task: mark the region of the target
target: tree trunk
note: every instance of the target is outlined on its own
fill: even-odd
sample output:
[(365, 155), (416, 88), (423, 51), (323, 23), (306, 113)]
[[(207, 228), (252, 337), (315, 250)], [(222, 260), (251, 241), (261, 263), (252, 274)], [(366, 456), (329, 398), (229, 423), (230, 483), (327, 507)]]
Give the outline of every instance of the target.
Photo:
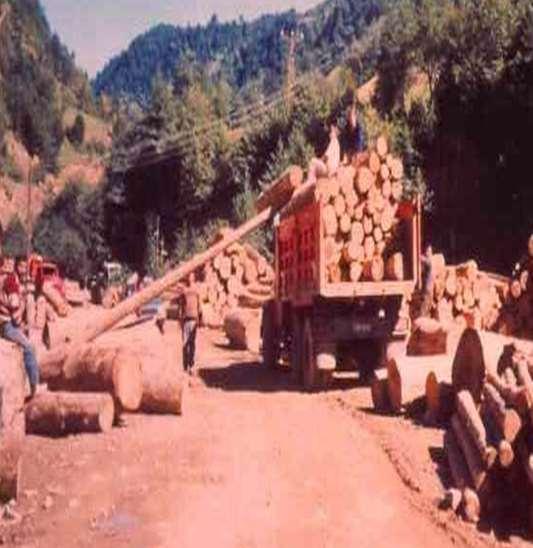
[(442, 354), (446, 354), (447, 348), (447, 341), (448, 333), (440, 323), (435, 320), (427, 318), (418, 318), (414, 323), (414, 328), (408, 342), (407, 351), (410, 356), (432, 356)]
[(260, 345), (260, 329), (261, 319), (260, 314), (255, 314), (241, 309), (237, 309), (227, 314), (224, 320), (224, 331), (232, 347), (240, 349), (247, 349), (254, 352), (258, 352)]
[(76, 392), (108, 392), (112, 394), (115, 400), (117, 411), (136, 411), (140, 406), (142, 394), (142, 374), (141, 359), (137, 352), (116, 344), (104, 343), (106, 344), (88, 344), (69, 348), (69, 353), (64, 363), (62, 375), (50, 378), (49, 387), (54, 390), (66, 390)]
[(140, 408), (141, 412), (163, 414), (182, 415), (183, 409), (183, 393), (184, 381), (183, 372), (180, 367), (181, 357), (174, 364), (164, 355), (155, 355), (148, 349), (143, 353), (142, 360), (143, 386), (143, 393)]
[(458, 415), (454, 414), (451, 422), (453, 430), (466, 462), (474, 488), (478, 491), (486, 479), (486, 470), (473, 441), (469, 434), (467, 429), (460, 419)]
[(495, 462), (497, 455), (495, 448), (488, 445), (487, 440), (487, 435), (484, 424), (469, 391), (462, 391), (457, 394), (456, 400), (457, 404), (457, 412), (466, 428), (478, 451), (481, 459), (487, 467), (491, 467)]
[(484, 406), (494, 421), (499, 430), (499, 434), (508, 442), (513, 443), (517, 436), (522, 426), (521, 418), (515, 410), (506, 408), (505, 402), (497, 390), (492, 384), (486, 383), (483, 389), (484, 402)]
[(113, 400), (110, 394), (90, 393), (49, 392), (35, 396), (31, 402), (25, 407), (26, 425), (28, 433), (55, 437), (84, 432), (106, 432), (111, 429), (115, 413)]
[(452, 368), (452, 384), (457, 394), (462, 390), (467, 390), (471, 393), (475, 403), (480, 403), (482, 388), (484, 383), (485, 373), (485, 364), (483, 351), (479, 334), (474, 329), (466, 328), (463, 333), (459, 341), (455, 355)]

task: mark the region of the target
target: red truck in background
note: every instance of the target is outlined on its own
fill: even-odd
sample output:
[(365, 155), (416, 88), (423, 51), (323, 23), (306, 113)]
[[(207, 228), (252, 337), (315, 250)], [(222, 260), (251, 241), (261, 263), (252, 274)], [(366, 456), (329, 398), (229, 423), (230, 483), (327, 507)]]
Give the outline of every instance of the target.
[(41, 291), (44, 284), (47, 283), (51, 284), (64, 298), (65, 296), (65, 287), (64, 282), (60, 275), (58, 266), (51, 261), (44, 259), (41, 255), (34, 254), (30, 256), (28, 263), (28, 273), (30, 278), (33, 282), (37, 291)]

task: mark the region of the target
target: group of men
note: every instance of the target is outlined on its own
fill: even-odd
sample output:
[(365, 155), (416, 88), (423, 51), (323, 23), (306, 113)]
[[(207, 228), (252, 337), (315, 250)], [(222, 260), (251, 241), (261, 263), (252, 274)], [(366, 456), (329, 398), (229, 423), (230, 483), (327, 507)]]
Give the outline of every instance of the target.
[(20, 256), (14, 260), (9, 257), (0, 257), (0, 337), (16, 344), (22, 349), (24, 364), (30, 387), (30, 400), (35, 395), (39, 381), (39, 370), (34, 346), (28, 338), (28, 320), (27, 315), (30, 303), (34, 298), (34, 287), (29, 277), (28, 270), (28, 263), (26, 257)]

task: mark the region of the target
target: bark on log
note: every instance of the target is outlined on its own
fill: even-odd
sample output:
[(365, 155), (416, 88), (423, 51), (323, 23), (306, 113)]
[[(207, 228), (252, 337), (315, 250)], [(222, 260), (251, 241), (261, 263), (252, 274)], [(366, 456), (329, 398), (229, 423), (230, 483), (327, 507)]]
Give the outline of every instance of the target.
[(505, 384), (496, 374), (488, 373), (487, 378), (488, 382), (496, 389), (498, 393), (505, 402), (506, 405), (515, 409), (519, 415), (524, 415), (528, 414), (531, 407), (531, 402), (525, 387), (518, 387)]
[(88, 344), (70, 348), (69, 353), (64, 363), (62, 375), (49, 379), (50, 389), (77, 392), (108, 392), (112, 394), (115, 400), (117, 411), (134, 411), (139, 408), (142, 396), (142, 373), (141, 360), (137, 352), (120, 346), (107, 344)]
[(183, 409), (183, 393), (184, 383), (183, 374), (179, 365), (180, 360), (176, 363), (161, 355), (156, 355), (148, 351), (143, 353), (142, 363), (143, 379), (143, 392), (140, 409), (142, 411), (148, 413), (182, 415)]
[(439, 322), (428, 318), (419, 318), (414, 322), (413, 331), (408, 341), (407, 350), (408, 355), (413, 356), (430, 356), (442, 354), (446, 354), (448, 333)]
[(63, 436), (70, 434), (88, 432), (106, 432), (111, 429), (115, 414), (113, 399), (109, 394), (93, 393), (49, 392), (35, 396), (25, 409), (27, 433), (54, 437)]
[(277, 181), (266, 189), (259, 197), (256, 203), (256, 209), (259, 214), (270, 207), (281, 207), (286, 201), (287, 196), (291, 196), (302, 184), (303, 180), (303, 172), (301, 168), (297, 166), (291, 166), (279, 177)]
[(482, 389), (485, 377), (485, 362), (480, 337), (476, 330), (470, 328), (466, 328), (459, 340), (452, 368), (452, 384), (457, 394), (463, 390), (469, 390), (476, 404), (480, 402)]
[(472, 483), (477, 492), (486, 480), (486, 472), (485, 467), (467, 430), (457, 414), (453, 414), (451, 423), (453, 431), (456, 437), (458, 444), (465, 459), (469, 472)]
[(224, 320), (224, 331), (232, 347), (239, 349), (246, 349), (255, 352), (259, 352), (260, 344), (260, 331), (261, 319), (260, 314), (255, 314), (241, 309), (237, 309), (227, 314)]
[(456, 398), (458, 414), (466, 428), (478, 451), (481, 459), (487, 468), (490, 468), (494, 463), (497, 457), (497, 453), (495, 448), (488, 445), (485, 427), (471, 395), (469, 391), (462, 391), (458, 393)]
[(494, 386), (489, 383), (485, 383), (483, 390), (484, 401), (484, 405), (499, 429), (499, 434), (508, 442), (513, 443), (522, 427), (522, 423), (519, 415), (515, 410), (506, 408), (505, 402)]

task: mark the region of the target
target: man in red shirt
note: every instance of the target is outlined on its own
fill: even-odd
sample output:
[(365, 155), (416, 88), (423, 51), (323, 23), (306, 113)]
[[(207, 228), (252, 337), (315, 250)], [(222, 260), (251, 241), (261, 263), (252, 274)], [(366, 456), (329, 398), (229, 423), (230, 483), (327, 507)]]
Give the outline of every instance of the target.
[(20, 346), (23, 350), (24, 364), (29, 381), (30, 387), (30, 399), (34, 396), (39, 380), (39, 371), (34, 347), (25, 334), (22, 327), (23, 318), (25, 310), (25, 297), (23, 283), (27, 275), (27, 262), (25, 257), (17, 257), (15, 264), (15, 272), (6, 273), (0, 283), (0, 336)]

